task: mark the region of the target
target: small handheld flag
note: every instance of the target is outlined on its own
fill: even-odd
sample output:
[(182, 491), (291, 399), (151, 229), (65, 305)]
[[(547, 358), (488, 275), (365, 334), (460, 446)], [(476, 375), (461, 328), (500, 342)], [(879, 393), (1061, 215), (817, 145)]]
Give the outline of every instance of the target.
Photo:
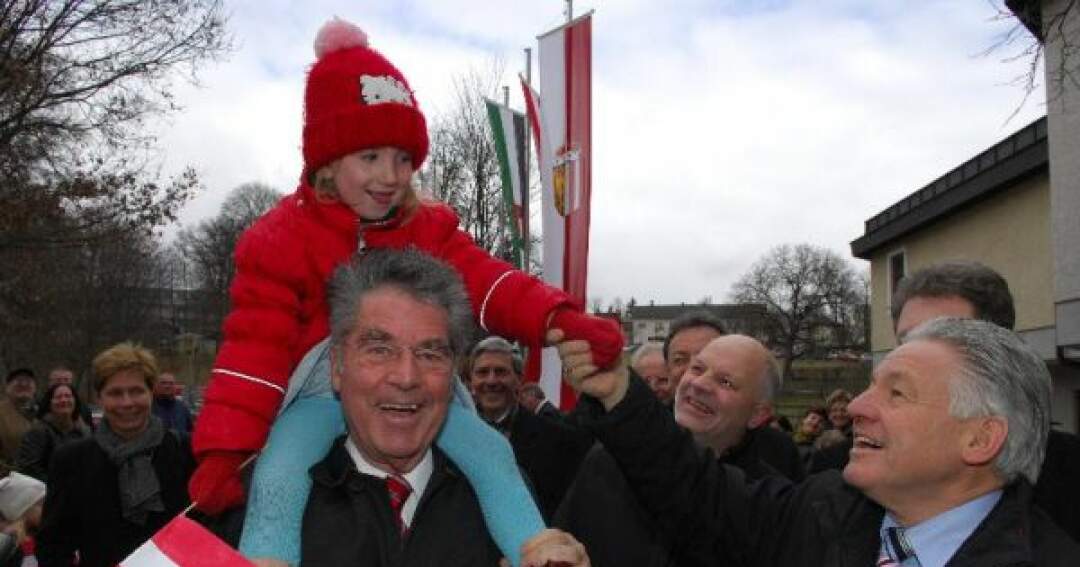
[(181, 514), (168, 523), (151, 538), (120, 563), (120, 567), (254, 567), (256, 566), (234, 549), (192, 520)]

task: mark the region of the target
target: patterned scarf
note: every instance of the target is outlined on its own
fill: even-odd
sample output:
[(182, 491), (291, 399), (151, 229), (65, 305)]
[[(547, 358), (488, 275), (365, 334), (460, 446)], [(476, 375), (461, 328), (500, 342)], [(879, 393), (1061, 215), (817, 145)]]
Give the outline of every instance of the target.
[(144, 525), (150, 512), (163, 512), (165, 508), (161, 496), (160, 484), (152, 464), (152, 457), (155, 450), (161, 443), (165, 434), (165, 429), (160, 419), (151, 415), (146, 429), (135, 438), (128, 440), (123, 439), (114, 433), (104, 419), (94, 433), (95, 440), (112, 462), (119, 468), (118, 481), (120, 495), (122, 515), (125, 519), (138, 525)]

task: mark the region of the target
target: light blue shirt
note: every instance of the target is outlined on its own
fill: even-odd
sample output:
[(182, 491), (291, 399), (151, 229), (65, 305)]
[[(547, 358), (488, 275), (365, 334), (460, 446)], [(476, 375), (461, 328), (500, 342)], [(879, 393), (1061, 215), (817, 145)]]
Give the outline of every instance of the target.
[[(900, 564), (904, 567), (943, 567), (996, 505), (1002, 496), (1002, 490), (996, 490), (905, 529), (904, 534), (915, 554)], [(883, 519), (880, 533), (884, 542), (885, 529), (899, 525), (890, 513), (886, 513)]]

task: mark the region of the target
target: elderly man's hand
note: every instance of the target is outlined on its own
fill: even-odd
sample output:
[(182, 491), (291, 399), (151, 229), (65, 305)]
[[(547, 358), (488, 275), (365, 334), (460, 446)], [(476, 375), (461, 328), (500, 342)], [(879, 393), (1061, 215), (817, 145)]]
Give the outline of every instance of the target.
[(563, 366), (563, 379), (578, 392), (589, 395), (599, 400), (607, 410), (611, 410), (625, 395), (628, 385), (629, 376), (625, 363), (619, 362), (614, 368), (601, 371), (593, 363), (589, 343), (582, 340), (564, 340), (564, 335), (559, 329), (553, 329), (546, 334), (547, 343), (557, 347)]
[[(555, 529), (546, 529), (541, 532), (523, 544), (521, 551), (521, 567), (590, 567), (590, 562), (584, 546), (568, 533)], [(510, 567), (510, 562), (504, 558), (500, 562), (500, 567)]]

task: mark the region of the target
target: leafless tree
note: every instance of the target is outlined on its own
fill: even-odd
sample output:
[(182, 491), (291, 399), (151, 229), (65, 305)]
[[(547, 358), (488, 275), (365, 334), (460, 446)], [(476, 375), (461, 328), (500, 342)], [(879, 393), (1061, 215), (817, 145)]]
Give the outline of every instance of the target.
[(158, 180), (146, 120), (176, 110), (171, 94), (175, 78), (186, 74), (190, 79), (201, 65), (226, 53), (230, 47), (221, 0), (12, 0), (0, 3), (0, 236), (0, 248), (74, 245), (147, 226), (156, 226), (173, 221), (179, 208), (195, 188), (194, 174), (189, 171), (163, 183)]
[(479, 246), (496, 256), (512, 261), (511, 234), (502, 194), (498, 160), (488, 120), (484, 98), (497, 96), (502, 65), (495, 61), (487, 71), (472, 70), (454, 80), (455, 97), (452, 108), (434, 119), (431, 128), (431, 148), (425, 177), (435, 198), (448, 204), (458, 212), (463, 230), (471, 234)]
[[(1015, 116), (1034, 92), (1045, 83), (1047, 103), (1060, 99), (1066, 88), (1080, 89), (1080, 31), (1077, 27), (1078, 0), (1004, 0), (1004, 6), (995, 1), (994, 5), (997, 11), (995, 19), (1012, 21), (1013, 25), (983, 53), (1003, 53), (1006, 61), (1026, 61), (1025, 72), (1009, 81), (1020, 87), (1023, 93), (1023, 99), (1011, 116)], [(1046, 65), (1044, 76), (1040, 76), (1040, 66)]]
[(779, 348), (784, 359), (784, 375), (788, 376), (793, 361), (827, 347), (849, 348), (860, 343), (852, 344), (857, 333), (850, 328), (851, 322), (866, 299), (859, 294), (865, 289), (859, 284), (854, 268), (838, 254), (826, 248), (807, 244), (776, 246), (759, 259), (733, 286), (731, 296), (735, 303), (759, 303), (767, 306), (767, 333), (773, 346)]
[(205, 294), (208, 304), (205, 309), (214, 316), (210, 318), (209, 329), (201, 330), (203, 335), (216, 336), (220, 331), (220, 325), (229, 308), (229, 286), (235, 270), (234, 251), (241, 234), (281, 198), (281, 194), (269, 186), (261, 183), (246, 183), (235, 188), (224, 201), (218, 215), (182, 230), (178, 235), (176, 245), (179, 252), (186, 261), (196, 288)]
[(0, 317), (4, 322), (5, 333), (0, 333), (0, 368), (16, 364), (39, 367), (62, 360), (76, 369), (84, 368), (95, 353), (110, 344), (124, 340), (135, 340), (155, 347), (171, 333), (155, 315), (155, 291), (160, 284), (164, 264), (159, 256), (158, 241), (154, 233), (134, 231), (126, 234), (117, 234), (80, 245), (39, 249), (14, 248), (3, 251), (4, 263), (15, 276), (5, 281), (5, 291), (12, 292), (0, 302)]
[[(0, 346), (0, 366), (11, 360), (36, 361), (39, 351), (74, 353), (73, 362), (101, 341), (133, 333), (135, 301), (116, 297), (148, 283), (157, 248), (156, 230), (172, 220), (199, 183), (191, 170), (163, 181), (156, 165), (147, 120), (176, 110), (171, 95), (175, 77), (193, 78), (197, 68), (229, 51), (221, 0), (9, 0), (0, 3), (0, 263), (9, 268), (0, 272), (0, 315), (6, 327)], [(89, 307), (101, 320), (90, 321)], [(105, 294), (112, 285), (117, 294)]]
[(145, 118), (176, 108), (171, 97), (172, 79), (178, 71), (192, 74), (199, 65), (226, 52), (229, 46), (221, 0), (10, 0), (0, 10), (0, 110), (0, 154), (6, 155), (6, 166), (15, 157), (18, 168), (30, 166), (37, 170), (70, 164), (69, 158), (80, 153), (74, 146), (91, 142), (111, 147), (124, 147), (146, 139), (140, 129)]

